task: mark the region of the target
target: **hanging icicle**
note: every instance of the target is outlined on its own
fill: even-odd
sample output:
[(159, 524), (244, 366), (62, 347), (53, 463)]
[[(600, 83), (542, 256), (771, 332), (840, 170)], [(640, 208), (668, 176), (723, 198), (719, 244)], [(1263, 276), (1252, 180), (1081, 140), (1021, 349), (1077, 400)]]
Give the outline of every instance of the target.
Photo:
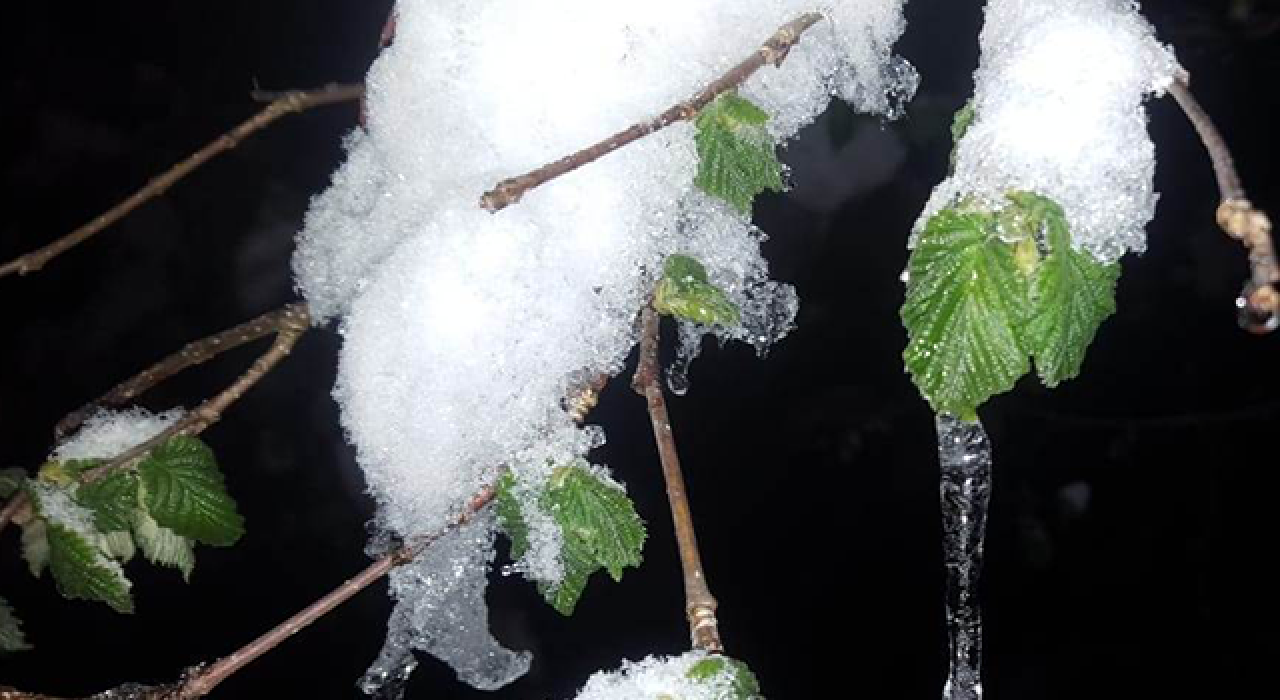
[(981, 569), (986, 518), (991, 488), (991, 452), (989, 439), (980, 421), (964, 421), (946, 413), (939, 413), (936, 418), (940, 471), (940, 488), (946, 573), (946, 609), (950, 650), (950, 668), (943, 692), (943, 700), (980, 700), (983, 695), (981, 678), (982, 632), (981, 615), (977, 597), (977, 584)]

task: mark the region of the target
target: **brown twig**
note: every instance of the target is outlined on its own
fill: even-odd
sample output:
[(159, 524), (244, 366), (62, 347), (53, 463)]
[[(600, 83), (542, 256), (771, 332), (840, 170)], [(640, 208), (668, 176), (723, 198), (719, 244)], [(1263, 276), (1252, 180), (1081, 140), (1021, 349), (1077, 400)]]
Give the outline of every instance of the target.
[(1193, 96), (1185, 79), (1176, 79), (1168, 89), (1194, 127), (1210, 156), (1220, 192), (1220, 204), (1216, 214), (1217, 223), (1224, 232), (1241, 242), (1248, 249), (1251, 273), (1239, 302), (1243, 323), (1248, 330), (1257, 333), (1266, 333), (1276, 329), (1280, 315), (1280, 269), (1271, 235), (1271, 223), (1266, 213), (1253, 207), (1246, 194), (1228, 146), (1209, 116)]
[(652, 307), (646, 307), (641, 316), (642, 333), (637, 369), (632, 382), (633, 389), (646, 399), (659, 454), (673, 520), (684, 578), (686, 605), (692, 643), (695, 649), (717, 653), (724, 651), (716, 615), (717, 602), (710, 591), (702, 565), (688, 498), (659, 375), (658, 349), (659, 339), (659, 319)]
[(677, 122), (689, 120), (721, 94), (738, 87), (765, 65), (780, 65), (805, 31), (824, 17), (819, 13), (807, 13), (782, 26), (751, 55), (691, 97), (671, 107), (656, 117), (644, 122), (638, 123), (595, 144), (524, 174), (503, 180), (481, 197), (479, 206), (491, 212), (496, 212), (518, 201), (528, 191), (592, 162), (624, 146)]
[[(273, 331), (276, 336), (270, 348), (228, 387), (155, 436), (133, 447), (102, 465), (86, 471), (81, 476), (81, 481), (90, 482), (100, 479), (111, 472), (132, 464), (169, 439), (179, 435), (197, 435), (219, 420), (223, 412), (288, 355), (301, 336), (310, 326), (310, 317), (304, 304), (292, 304), (226, 332), (188, 346), (203, 347), (207, 355), (183, 356), (184, 349), (121, 385), (131, 387), (134, 396), (184, 368), (204, 361), (228, 348), (217, 349), (218, 344), (209, 342), (239, 329), (246, 337), (240, 343), (249, 342), (250, 328), (257, 329), (257, 324), (268, 321), (273, 325), (256, 338)], [(0, 531), (27, 504), (25, 491), (18, 491), (0, 511)]]
[(257, 114), (216, 139), (154, 179), (123, 201), (84, 225), (50, 244), (21, 256), (0, 266), (0, 278), (14, 273), (22, 275), (39, 270), (52, 259), (92, 237), (121, 219), (135, 209), (164, 192), (174, 184), (217, 155), (232, 149), (247, 137), (285, 115), (313, 108), (358, 99), (364, 94), (363, 85), (345, 85), (333, 84), (313, 91), (293, 91), (282, 94)]

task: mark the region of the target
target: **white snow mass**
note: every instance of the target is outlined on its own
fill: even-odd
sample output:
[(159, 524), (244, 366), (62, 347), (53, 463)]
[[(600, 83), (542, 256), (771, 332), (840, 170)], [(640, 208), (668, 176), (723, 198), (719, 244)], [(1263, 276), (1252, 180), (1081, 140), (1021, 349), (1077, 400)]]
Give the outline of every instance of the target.
[(1157, 197), (1153, 184), (1155, 157), (1142, 102), (1148, 96), (1162, 94), (1181, 71), (1171, 49), (1159, 43), (1133, 0), (989, 0), (981, 40), (981, 64), (975, 75), (975, 120), (957, 147), (954, 173), (936, 188), (916, 228), (921, 228), (932, 215), (968, 195), (993, 208), (1001, 207), (1009, 190), (1029, 190), (1053, 199), (1064, 208), (1075, 244), (1109, 263), (1127, 252), (1145, 250), (1144, 228), (1154, 215)]
[[(796, 309), (794, 290), (768, 280), (759, 234), (744, 216), (693, 189), (697, 160), (692, 124), (679, 123), (528, 193), (519, 203), (492, 215), (477, 206), (481, 194), (501, 180), (565, 156), (685, 99), (754, 51), (780, 26), (810, 10), (825, 13), (778, 68), (765, 66), (739, 90), (771, 115), (770, 133), (782, 141), (817, 116), (835, 94), (864, 111), (892, 115), (915, 89), (911, 66), (891, 57), (891, 46), (903, 30), (902, 0), (652, 0), (638, 4), (590, 0), (400, 0), (395, 41), (375, 62), (367, 78), (367, 124), (347, 139), (348, 160), (312, 204), (294, 258), (296, 281), (318, 323), (338, 319), (344, 339), (336, 391), (346, 429), (379, 507), (379, 527), (399, 537), (440, 530), (505, 465), (531, 494), (553, 465), (572, 462), (603, 441), (602, 433), (575, 426), (560, 401), (592, 376), (618, 372), (636, 340), (634, 322), (670, 253), (698, 256), (712, 278), (743, 310), (743, 327), (730, 335), (763, 348), (790, 330)], [(560, 575), (555, 532), (539, 532), (534, 512), (534, 546), (517, 568), (547, 581)]]
[(111, 459), (154, 437), (185, 416), (184, 409), (174, 409), (155, 415), (140, 406), (124, 410), (99, 409), (89, 416), (81, 427), (57, 446), (50, 458), (54, 460), (89, 459)]
[(653, 698), (677, 698), (681, 700), (719, 700), (735, 696), (728, 674), (720, 674), (712, 679), (694, 680), (687, 677), (689, 669), (699, 661), (710, 657), (705, 652), (695, 651), (672, 657), (650, 657), (638, 662), (624, 661), (620, 670), (612, 672), (599, 672), (591, 676), (573, 700), (645, 700)]

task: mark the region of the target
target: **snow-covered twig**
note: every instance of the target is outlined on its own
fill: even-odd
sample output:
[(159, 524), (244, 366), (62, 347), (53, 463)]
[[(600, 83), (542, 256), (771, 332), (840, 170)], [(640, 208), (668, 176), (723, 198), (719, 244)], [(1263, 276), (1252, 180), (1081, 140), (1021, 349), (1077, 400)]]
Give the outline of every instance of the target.
[[(220, 346), (219, 340), (234, 337), (235, 331), (240, 331), (239, 345), (269, 333), (275, 333), (275, 338), (270, 348), (255, 360), (251, 367), (226, 388), (155, 436), (131, 448), (102, 465), (86, 471), (81, 478), (85, 482), (95, 481), (115, 470), (134, 463), (171, 438), (180, 435), (197, 435), (219, 420), (223, 412), (240, 398), (288, 355), (301, 336), (310, 328), (310, 318), (305, 305), (295, 303), (245, 324), (190, 345), (116, 388), (104, 398), (113, 397), (122, 387), (133, 396), (191, 365), (197, 364), (236, 345)], [(23, 509), (27, 500), (25, 491), (18, 491), (0, 511), (0, 531)], [(264, 330), (260, 324), (269, 324)], [(194, 348), (192, 355), (185, 354)]]
[(719, 653), (723, 651), (716, 614), (717, 603), (708, 586), (701, 562), (691, 511), (661, 383), (658, 358), (659, 318), (651, 306), (642, 311), (642, 332), (638, 363), (632, 385), (634, 390), (646, 399), (658, 449), (675, 530), (684, 578), (687, 613), (693, 647), (697, 650)]
[(638, 123), (599, 142), (527, 173), (503, 180), (481, 197), (479, 206), (494, 213), (519, 201), (528, 191), (590, 163), (618, 149), (677, 122), (692, 119), (718, 96), (741, 85), (764, 65), (780, 65), (802, 34), (824, 17), (819, 13), (807, 13), (782, 26), (748, 57), (688, 99), (672, 106), (653, 119)]
[(1207, 113), (1194, 98), (1185, 82), (1175, 80), (1169, 90), (1194, 127), (1210, 156), (1218, 183), (1221, 201), (1216, 218), (1223, 231), (1240, 241), (1248, 248), (1251, 270), (1250, 279), (1241, 297), (1241, 308), (1248, 330), (1265, 333), (1275, 329), (1280, 311), (1280, 269), (1271, 235), (1271, 223), (1266, 213), (1253, 207), (1248, 199), (1226, 142)]
[(39, 270), (52, 259), (101, 232), (143, 204), (160, 195), (177, 182), (217, 155), (232, 149), (250, 135), (285, 115), (304, 111), (316, 107), (354, 100), (363, 97), (364, 85), (332, 84), (313, 91), (293, 91), (284, 93), (255, 115), (230, 131), (225, 133), (154, 179), (123, 201), (79, 228), (43, 247), (30, 252), (0, 266), (0, 278), (13, 274), (23, 275)]

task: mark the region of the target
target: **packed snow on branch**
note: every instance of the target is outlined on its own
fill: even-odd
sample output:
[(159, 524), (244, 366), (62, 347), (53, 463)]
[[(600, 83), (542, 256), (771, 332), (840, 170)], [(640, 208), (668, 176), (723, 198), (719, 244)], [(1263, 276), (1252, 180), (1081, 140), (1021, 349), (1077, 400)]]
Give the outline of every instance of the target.
[[(731, 334), (763, 348), (790, 330), (797, 306), (793, 289), (769, 281), (759, 249), (761, 237), (745, 216), (693, 189), (697, 160), (692, 124), (680, 123), (529, 193), (518, 203), (494, 215), (478, 207), (479, 196), (498, 181), (555, 160), (684, 100), (755, 50), (781, 25), (811, 10), (825, 13), (780, 66), (761, 69), (739, 92), (770, 114), (769, 132), (781, 143), (823, 110), (834, 94), (867, 112), (892, 116), (915, 88), (914, 71), (890, 51), (903, 29), (902, 0), (653, 0), (640, 4), (591, 0), (400, 0), (395, 41), (376, 61), (367, 78), (367, 125), (348, 136), (348, 159), (309, 211), (294, 262), (297, 284), (319, 322), (338, 320), (344, 339), (336, 397), (379, 511), (379, 527), (397, 538), (442, 529), (501, 466), (509, 466), (531, 494), (556, 464), (571, 463), (602, 442), (603, 433), (575, 426), (561, 401), (594, 375), (618, 372), (637, 339), (634, 323), (670, 253), (694, 254), (743, 312), (743, 325)], [(532, 533), (535, 543), (520, 566), (525, 573), (552, 583), (559, 574), (555, 531)], [(425, 635), (442, 604), (416, 605), (423, 587), (397, 583), (392, 590), (410, 627)], [(430, 645), (402, 639), (461, 668), (472, 653), (462, 639), (451, 647), (436, 629)], [(528, 518), (534, 527), (555, 528), (553, 518)], [(490, 686), (511, 680), (510, 674), (476, 683)], [(470, 594), (457, 604), (478, 605), (481, 597)]]
[(712, 673), (705, 673), (702, 668), (712, 664), (722, 669), (729, 663), (723, 658), (696, 651), (673, 657), (650, 657), (638, 662), (624, 661), (620, 670), (593, 674), (573, 700), (635, 700), (659, 698), (669, 698), (683, 700), (724, 700), (728, 698), (746, 697), (738, 691), (743, 683), (732, 673), (733, 669)]
[(50, 458), (56, 460), (91, 459), (111, 459), (152, 438), (171, 426), (185, 415), (185, 410), (175, 409), (155, 415), (140, 406), (123, 410), (100, 409), (91, 414), (80, 428), (57, 446)]
[(954, 174), (937, 187), (918, 224), (919, 228), (936, 212), (967, 196), (999, 209), (1009, 190), (1029, 190), (1057, 201), (1065, 211), (1075, 244), (1105, 262), (1113, 262), (1126, 252), (1145, 250), (1144, 226), (1153, 218), (1157, 198), (1153, 184), (1155, 157), (1143, 104), (1144, 97), (1162, 94), (1181, 70), (1170, 48), (1158, 42), (1133, 0), (990, 0), (981, 39), (981, 64), (975, 75), (974, 121), (957, 147)]

